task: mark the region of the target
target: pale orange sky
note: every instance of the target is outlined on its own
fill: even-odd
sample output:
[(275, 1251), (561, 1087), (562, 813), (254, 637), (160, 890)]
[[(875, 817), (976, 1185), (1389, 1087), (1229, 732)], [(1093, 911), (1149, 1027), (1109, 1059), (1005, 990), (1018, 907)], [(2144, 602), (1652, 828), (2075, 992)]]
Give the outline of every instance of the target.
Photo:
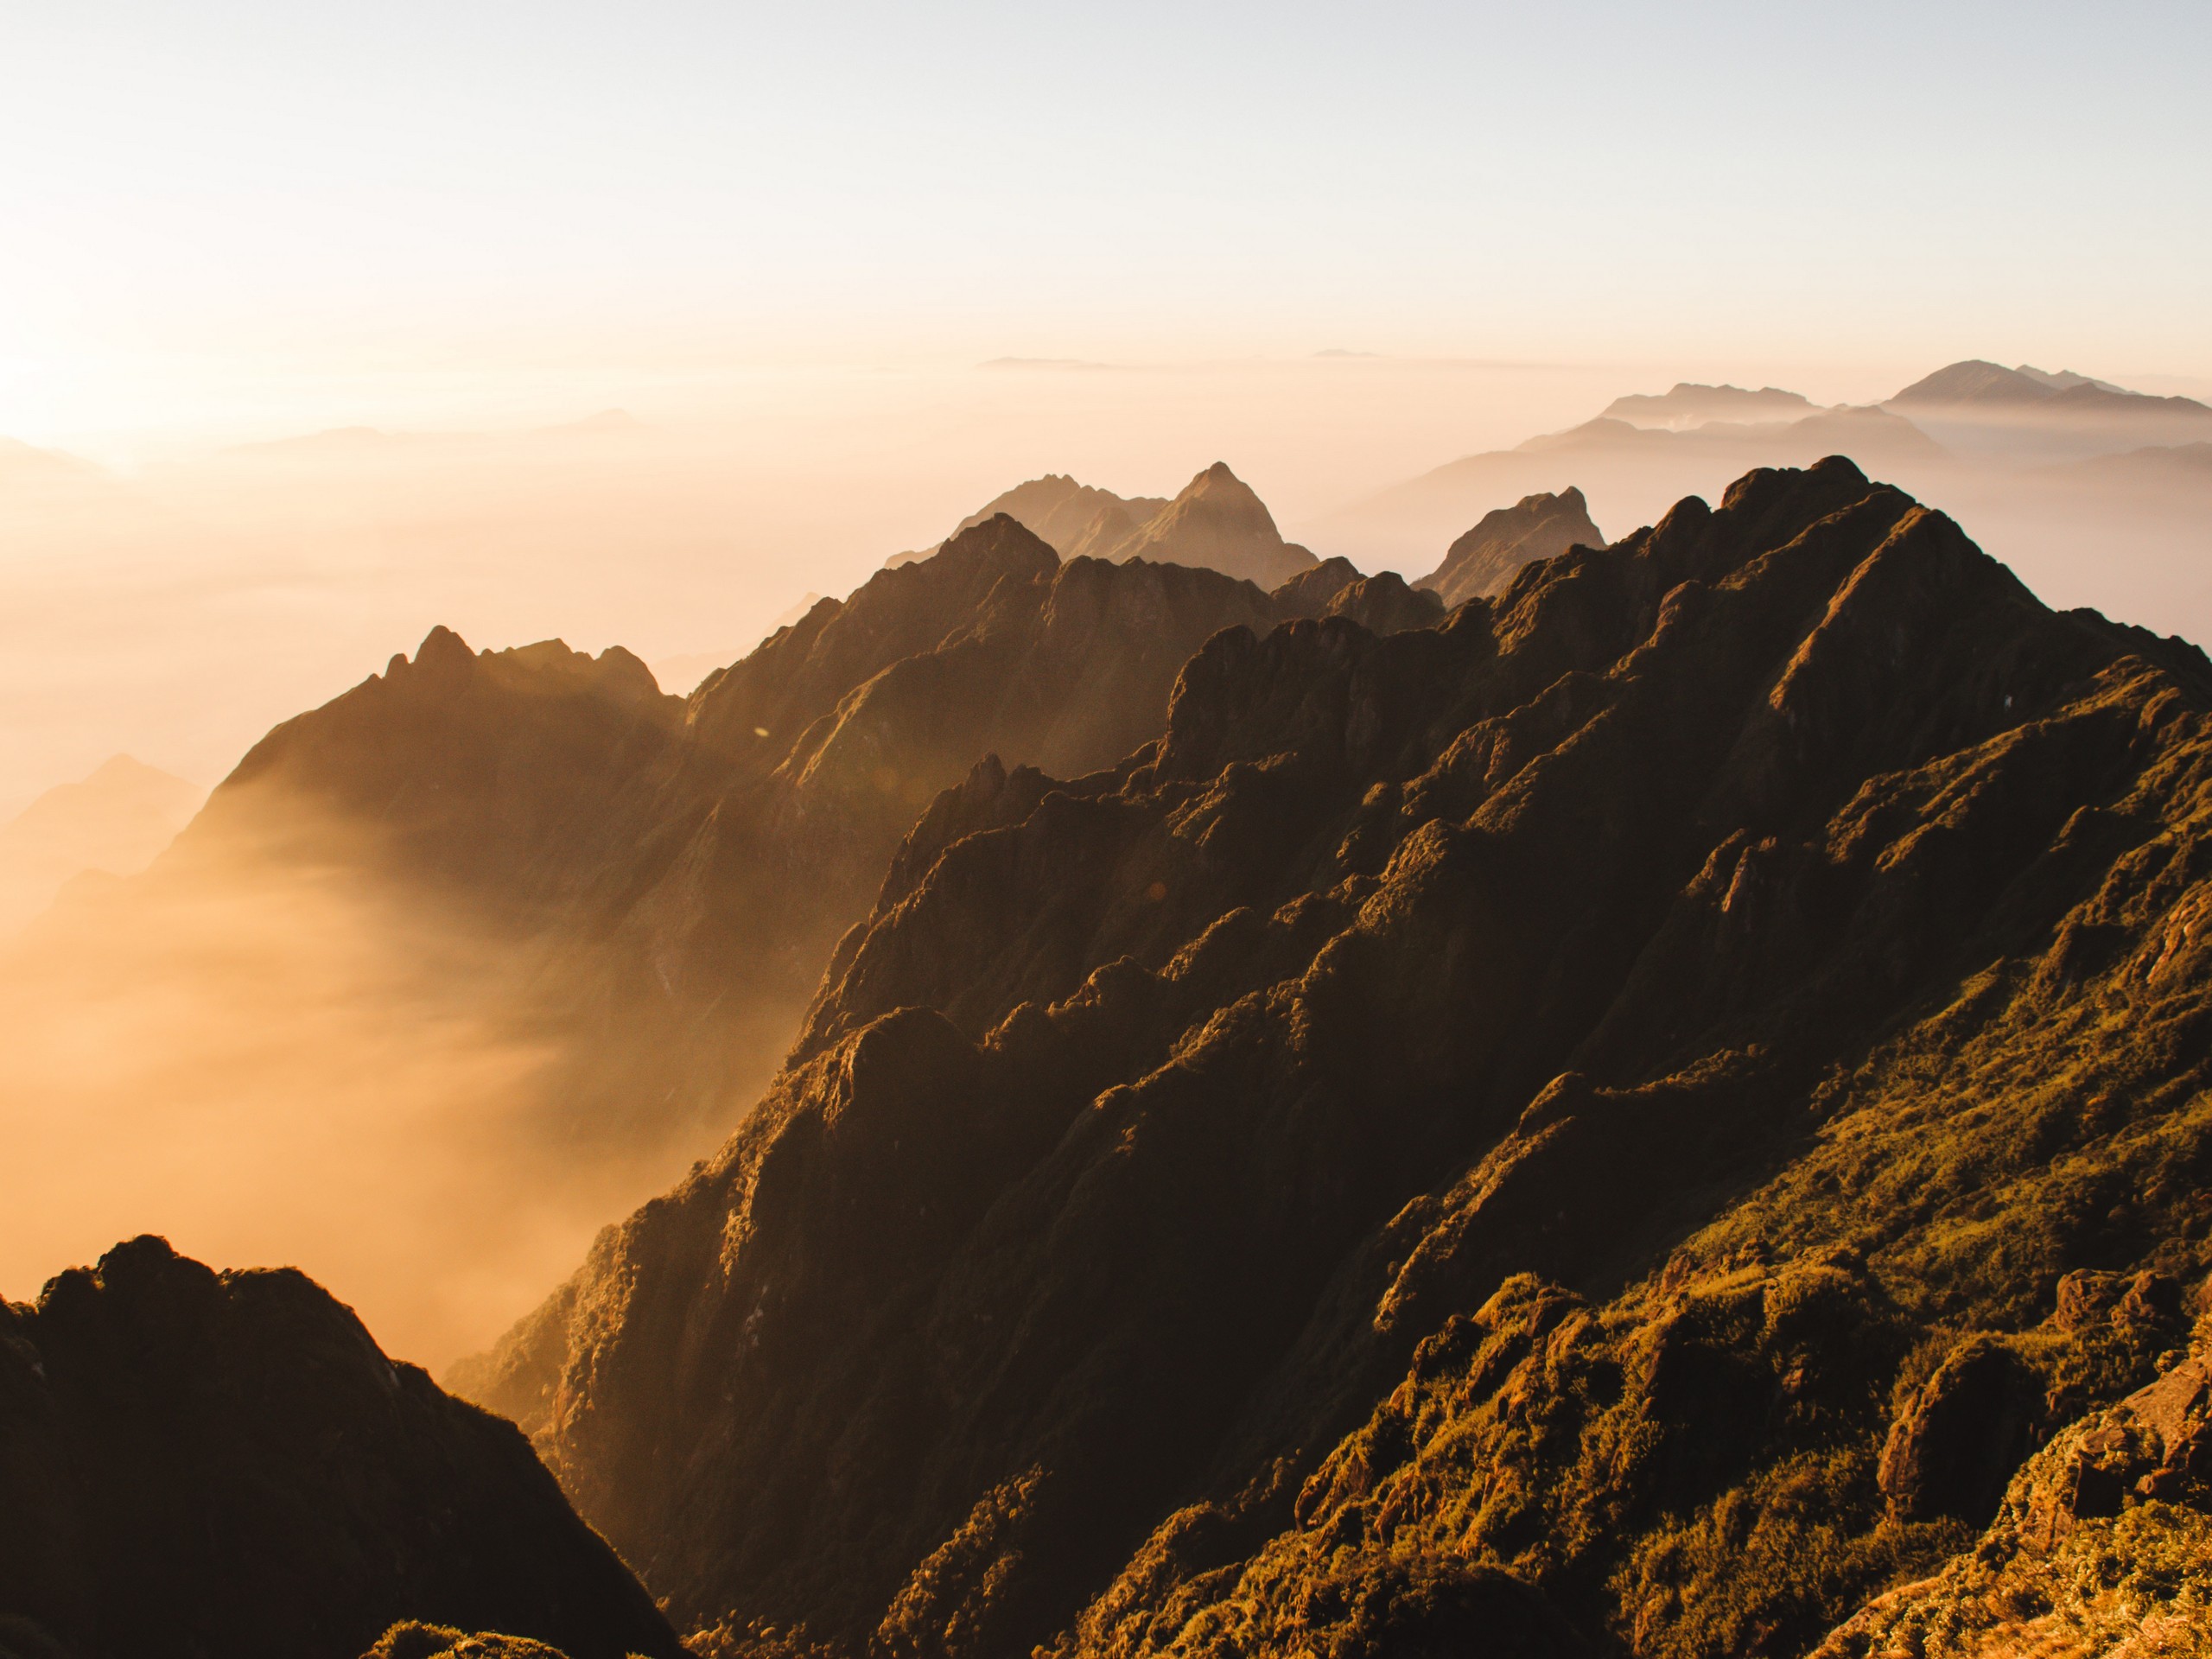
[[(1050, 469), (1151, 494), (1227, 459), (1300, 537), (1349, 499), (1455, 457), (1583, 420), (1616, 395), (1691, 379), (1787, 385), (1821, 402), (1872, 400), (1960, 356), (2075, 368), (2152, 391), (2212, 393), (2212, 193), (2197, 73), (2212, 55), (2212, 15), (2199, 4), (1760, 6), (1173, 4), (616, 8), (602, 3), (282, 7), (264, 0), (197, 0), (188, 7), (0, 8), (0, 435), (88, 455), (112, 469), (116, 497), (61, 513), (0, 494), (0, 811), (126, 747), (207, 783), (269, 722), (348, 685), (442, 620), (492, 645), (551, 634), (657, 655), (741, 648), (803, 591), (839, 592), (1009, 484)], [(356, 465), (242, 466), (225, 447), (351, 425), (459, 437)], [(529, 431), (623, 407), (649, 430), (577, 466), (528, 456)]]
[(2212, 378), (2212, 222), (2200, 75), (2212, 55), (2212, 14), (2190, 3), (1772, 6), (1173, 4), (767, 7), (580, 3), (282, 7), (264, 0), (199, 0), (193, 5), (0, 9), (0, 434), (122, 454), (161, 439), (263, 435), (349, 423), (469, 425), (568, 418), (607, 404), (741, 406), (762, 370), (942, 372), (1003, 355), (1147, 363), (1303, 358), (1319, 349), (1617, 368), (1630, 385), (1677, 374), (1788, 378), (1817, 397), (1879, 396), (1905, 374), (1967, 354), (2075, 366), (2113, 378)]

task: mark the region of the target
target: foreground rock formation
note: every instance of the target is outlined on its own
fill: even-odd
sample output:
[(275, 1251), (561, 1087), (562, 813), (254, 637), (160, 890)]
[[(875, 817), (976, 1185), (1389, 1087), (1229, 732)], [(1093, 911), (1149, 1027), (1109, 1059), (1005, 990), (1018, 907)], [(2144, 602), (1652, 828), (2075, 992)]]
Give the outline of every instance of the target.
[(527, 1425), (570, 1494), (710, 1652), (993, 1655), (1627, 1651), (1681, 1657), (1803, 1653), (1869, 1598), (1969, 1549), (2037, 1444), (2176, 1364), (2206, 1264), (2212, 668), (2194, 647), (2042, 605), (1946, 519), (1832, 459), (1801, 473), (1762, 471), (1618, 543), (1530, 564), (1499, 595), (1384, 639), (1343, 616), (1217, 634), (1182, 669), (1163, 736), (1072, 782), (991, 761), (936, 800), (895, 855), (868, 921), (840, 944), (790, 1065), (744, 1128), (688, 1181), (604, 1236), (583, 1269), (471, 1377), (480, 1397)]
[(145, 1236), (53, 1281), (34, 1306), (0, 1306), (0, 1651), (29, 1659), (131, 1659), (151, 1654), (219, 1654), (240, 1659), (353, 1659), (397, 1618), (413, 1617), (512, 1630), (556, 1646), (574, 1659), (679, 1655), (674, 1635), (620, 1560), (576, 1516), (514, 1427), (442, 1393), (416, 1368), (389, 1363), (349, 1312), (296, 1272), (215, 1273)]
[(1817, 1659), (1855, 1659), (1904, 1650), (1941, 1659), (2032, 1652), (2056, 1656), (2201, 1653), (2212, 1644), (2212, 1361), (2201, 1351), (2107, 1410), (2094, 1413), (2060, 1433), (2012, 1478), (1997, 1516), (1977, 1546), (1936, 1574), (1882, 1596), (1832, 1634), (1818, 1650)]

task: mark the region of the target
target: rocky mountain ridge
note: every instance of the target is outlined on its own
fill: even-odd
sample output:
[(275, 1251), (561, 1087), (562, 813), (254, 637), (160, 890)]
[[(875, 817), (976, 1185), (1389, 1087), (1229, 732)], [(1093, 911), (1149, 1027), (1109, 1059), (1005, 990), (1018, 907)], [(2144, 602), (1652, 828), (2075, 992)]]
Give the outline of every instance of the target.
[(1002, 515), (964, 531), (929, 561), (881, 573), (845, 601), (823, 601), (741, 661), (708, 676), (688, 701), (660, 695), (643, 665), (619, 647), (590, 659), (554, 641), (504, 652), (475, 652), (443, 628), (356, 690), (272, 732), (219, 788), (178, 849), (250, 844), (258, 855), (369, 865), (480, 914), (543, 957), (552, 1023), (592, 1030), (556, 1092), (574, 1132), (616, 1138), (711, 1120), (734, 1088), (757, 1089), (837, 937), (864, 912), (891, 850), (930, 798), (989, 749), (1077, 772), (1106, 764), (1159, 729), (1177, 667), (1212, 632), (1273, 618), (1268, 595), (1212, 570), (1059, 558)]
[(602, 1237), (582, 1271), (469, 1377), (477, 1395), (528, 1426), (570, 1494), (711, 1651), (976, 1655), (1445, 1651), (1510, 1630), (1514, 1648), (1676, 1656), (1803, 1653), (1869, 1597), (1971, 1548), (2007, 1471), (2058, 1424), (2147, 1383), (2187, 1337), (2185, 1300), (2207, 1268), (2203, 830), (2212, 803), (2212, 668), (2193, 647), (2042, 605), (1942, 516), (1833, 459), (1799, 473), (1761, 471), (1619, 543), (1547, 559), (1435, 626), (1378, 637), (1343, 617), (1217, 633), (1181, 671), (1162, 738), (1077, 779), (988, 762), (932, 804), (893, 860), (870, 918), (840, 945), (786, 1070), (736, 1136), (685, 1183)]

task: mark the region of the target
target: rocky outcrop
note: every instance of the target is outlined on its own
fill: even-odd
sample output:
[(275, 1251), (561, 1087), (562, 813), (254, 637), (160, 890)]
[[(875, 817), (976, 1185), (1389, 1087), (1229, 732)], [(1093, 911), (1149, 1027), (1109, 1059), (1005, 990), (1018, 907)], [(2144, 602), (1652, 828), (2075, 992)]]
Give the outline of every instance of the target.
[[(1381, 637), (1340, 615), (1216, 634), (1181, 670), (1162, 737), (1072, 782), (992, 763), (932, 804), (827, 975), (786, 1072), (721, 1154), (620, 1227), (486, 1368), (486, 1398), (525, 1422), (576, 1502), (719, 1652), (1381, 1654), (1497, 1624), (1534, 1649), (1610, 1644), (1668, 1659), (1803, 1651), (1867, 1597), (1970, 1544), (1977, 1506), (2047, 1427), (2139, 1387), (2168, 1327), (2121, 1319), (2098, 1274), (2201, 1276), (2209, 897), (2202, 837), (2212, 819), (2212, 666), (2192, 647), (2041, 604), (1947, 519), (1836, 461), (1758, 474), (1610, 547), (1573, 547), (1431, 626)], [(1975, 1407), (2020, 1399), (2025, 1432), (1983, 1435)]]
[(1882, 1595), (1834, 1632), (1818, 1650), (1818, 1659), (1857, 1659), (1903, 1650), (1946, 1659), (2028, 1652), (2151, 1654), (2199, 1652), (2212, 1640), (2212, 1365), (2200, 1349), (2142, 1389), (2064, 1428), (2012, 1479), (2000, 1511), (1975, 1546), (1936, 1575)]
[(1604, 546), (1604, 538), (1590, 518), (1580, 490), (1571, 486), (1561, 493), (1528, 495), (1512, 507), (1495, 509), (1451, 545), (1440, 567), (1415, 582), (1415, 588), (1435, 592), (1448, 608), (1469, 599), (1500, 594), (1524, 565), (1577, 546)]
[(0, 1306), (0, 1651), (86, 1659), (185, 1652), (287, 1659), (353, 1659), (403, 1616), (499, 1628), (553, 1643), (576, 1659), (679, 1655), (673, 1634), (620, 1560), (575, 1516), (515, 1427), (442, 1393), (419, 1369), (388, 1362), (352, 1314), (296, 1272), (216, 1273), (144, 1236), (50, 1281), (35, 1306)]

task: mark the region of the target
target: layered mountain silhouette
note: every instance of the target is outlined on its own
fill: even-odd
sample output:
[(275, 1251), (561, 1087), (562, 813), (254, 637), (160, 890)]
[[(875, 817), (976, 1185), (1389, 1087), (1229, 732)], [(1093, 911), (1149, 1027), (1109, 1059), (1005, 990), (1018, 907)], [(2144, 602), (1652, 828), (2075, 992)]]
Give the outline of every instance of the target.
[(396, 1621), (418, 1619), (510, 1631), (555, 1645), (575, 1659), (681, 1655), (673, 1633), (620, 1560), (578, 1518), (514, 1427), (444, 1394), (419, 1369), (388, 1361), (351, 1313), (296, 1272), (216, 1273), (143, 1236), (50, 1282), (35, 1306), (0, 1305), (0, 1651), (22, 1659), (89, 1659), (190, 1653), (286, 1659), (354, 1659)]
[[(1343, 614), (1218, 632), (1180, 669), (1162, 735), (1080, 777), (986, 759), (906, 834), (864, 922), (839, 944), (786, 1067), (738, 1134), (674, 1191), (603, 1236), (579, 1274), (461, 1381), (529, 1429), (569, 1494), (708, 1653), (1026, 1654), (1803, 1653), (1891, 1586), (1957, 1574), (1871, 1620), (1885, 1632), (1932, 1597), (2001, 1602), (1982, 1532), (2063, 1488), (2074, 1518), (2202, 1535), (2186, 1353), (2206, 1243), (2207, 818), (2212, 798), (2212, 666), (2194, 646), (2043, 605), (1948, 519), (1838, 460), (1758, 473), (1609, 547), (1573, 546), (1429, 626), (1381, 636)], [(2106, 1475), (2013, 1472), (2044, 1442)]]
[(2142, 394), (2068, 371), (2052, 374), (2024, 365), (2014, 369), (1977, 359), (1956, 363), (1898, 391), (1887, 406), (1917, 421), (1954, 447), (2017, 457), (2071, 459), (2140, 447), (2175, 445), (2212, 439), (2212, 408), (2190, 398)]
[(1067, 557), (1110, 556), (1112, 550), (1132, 538), (1148, 521), (1170, 505), (1168, 498), (1122, 498), (1110, 492), (1082, 485), (1067, 475), (1048, 474), (1002, 493), (956, 528), (956, 534), (1005, 512)]
[(1794, 391), (1681, 383), (1666, 393), (1617, 398), (1598, 419), (1503, 449), (1464, 457), (1338, 510), (1322, 523), (1331, 543), (1409, 571), (1430, 568), (1441, 549), (1483, 514), (1523, 496), (1581, 488), (1595, 518), (1606, 524), (1648, 522), (1686, 494), (1713, 495), (1751, 467), (1802, 465), (1839, 453), (1972, 522), (1986, 545), (2044, 593), (2080, 594), (2084, 540), (2101, 543), (2096, 592), (2120, 613), (2212, 632), (2212, 613), (2185, 573), (2202, 565), (2212, 505), (2203, 474), (2175, 460), (2212, 437), (2212, 411), (2188, 398), (2152, 397), (2082, 374), (1971, 360), (1954, 364), (1904, 388), (1879, 405), (1819, 409)]
[(1662, 395), (1630, 395), (1617, 398), (1602, 411), (1602, 417), (1624, 421), (1640, 426), (1693, 427), (1716, 421), (1744, 423), (1802, 419), (1816, 412), (1816, 406), (1801, 394), (1770, 386), (1753, 391), (1726, 385), (1713, 385), (1681, 382)]
[[(1121, 563), (1133, 559), (1215, 569), (1271, 589), (1319, 563), (1307, 549), (1285, 542), (1263, 502), (1224, 462), (1199, 473), (1175, 499), (1122, 498), (1060, 474), (1048, 474), (1007, 491), (961, 524), (956, 536), (1002, 512), (1020, 522), (1066, 558), (1090, 557)], [(890, 562), (893, 567), (928, 556), (906, 553)]]
[(1833, 453), (1888, 474), (1939, 466), (1947, 459), (1942, 448), (1904, 415), (1879, 408), (1837, 407), (1786, 420), (1707, 419), (1688, 425), (1643, 423), (1606, 415), (1560, 432), (1530, 438), (1513, 448), (1464, 457), (1368, 499), (1336, 517), (1332, 528), (1341, 539), (1416, 569), (1423, 567), (1468, 526), (1503, 502), (1577, 489), (1607, 521), (1647, 522), (1688, 493), (1719, 493), (1736, 476), (1760, 466), (1804, 466)]
[(1503, 590), (1523, 565), (1560, 553), (1575, 545), (1602, 546), (1605, 540), (1589, 517), (1582, 493), (1571, 486), (1562, 493), (1526, 496), (1513, 507), (1495, 509), (1451, 545), (1441, 565), (1414, 585), (1437, 593), (1449, 607), (1471, 598), (1490, 596)]
[(9, 933), (45, 907), (67, 880), (89, 871), (125, 876), (143, 868), (167, 846), (198, 808), (207, 792), (200, 786), (122, 754), (109, 759), (83, 779), (48, 790), (0, 830), (0, 937)]

